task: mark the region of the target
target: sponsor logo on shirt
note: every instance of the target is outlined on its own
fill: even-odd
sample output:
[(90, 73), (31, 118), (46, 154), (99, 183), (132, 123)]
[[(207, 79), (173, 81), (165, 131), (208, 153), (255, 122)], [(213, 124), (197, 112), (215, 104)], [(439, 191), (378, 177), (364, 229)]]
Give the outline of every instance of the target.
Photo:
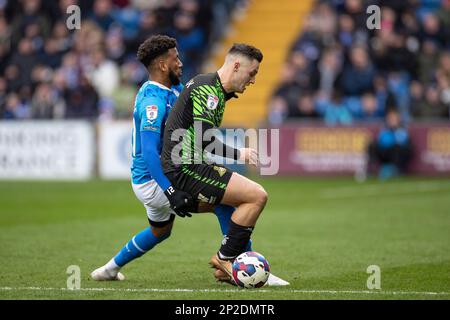
[(208, 94), (207, 107), (210, 110), (215, 110), (217, 107), (219, 100), (220, 99), (216, 96), (212, 94)]
[(154, 131), (158, 131), (158, 127), (150, 126), (144, 126), (143, 129), (146, 130)]

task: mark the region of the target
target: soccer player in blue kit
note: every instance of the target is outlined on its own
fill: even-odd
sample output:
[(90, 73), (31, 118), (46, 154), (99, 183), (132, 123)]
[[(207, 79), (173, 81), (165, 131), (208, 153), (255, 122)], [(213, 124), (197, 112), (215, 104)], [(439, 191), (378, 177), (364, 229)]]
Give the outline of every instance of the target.
[[(150, 226), (134, 236), (111, 260), (91, 273), (91, 278), (98, 281), (115, 280), (125, 280), (124, 276), (120, 271), (126, 264), (139, 257), (170, 236), (176, 214), (183, 217), (192, 215), (188, 212), (193, 210), (194, 202), (190, 195), (184, 191), (175, 189), (163, 172), (160, 159), (165, 122), (172, 107), (183, 87), (179, 80), (182, 73), (182, 63), (179, 58), (175, 39), (162, 35), (157, 35), (151, 37), (142, 43), (138, 49), (137, 58), (148, 69), (151, 79), (143, 84), (136, 97), (133, 118), (132, 147), (132, 187), (136, 196), (143, 204), (146, 209)], [(219, 221), (222, 233), (226, 235), (231, 216), (234, 211), (234, 207), (223, 205), (217, 205), (214, 211)], [(285, 285), (289, 283), (271, 274), (267, 284), (275, 286)], [(251, 240), (247, 246), (246, 251), (251, 251)]]

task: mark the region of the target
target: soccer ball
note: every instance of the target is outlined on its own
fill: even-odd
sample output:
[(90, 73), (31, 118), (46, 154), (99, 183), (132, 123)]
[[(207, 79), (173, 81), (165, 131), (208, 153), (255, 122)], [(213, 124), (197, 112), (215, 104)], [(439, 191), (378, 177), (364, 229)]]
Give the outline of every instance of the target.
[(258, 288), (263, 286), (267, 282), (270, 272), (270, 266), (267, 260), (261, 254), (252, 251), (248, 251), (241, 254), (234, 260), (232, 267), (233, 277), (235, 282), (239, 287), (248, 289), (253, 288)]

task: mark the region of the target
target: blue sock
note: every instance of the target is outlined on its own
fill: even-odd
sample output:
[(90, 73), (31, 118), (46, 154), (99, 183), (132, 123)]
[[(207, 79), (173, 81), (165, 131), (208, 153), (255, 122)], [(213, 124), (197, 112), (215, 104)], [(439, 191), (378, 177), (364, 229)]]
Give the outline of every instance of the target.
[[(222, 233), (225, 236), (228, 232), (229, 224), (232, 215), (235, 210), (235, 208), (231, 206), (221, 204), (221, 205), (216, 206), (215, 211), (214, 211), (219, 221), (220, 226)], [(252, 240), (250, 239), (245, 251), (252, 251)]]
[(134, 236), (121, 250), (114, 258), (114, 262), (120, 267), (122, 267), (131, 261), (141, 256), (145, 253), (150, 250), (156, 245), (166, 239), (170, 236), (170, 232), (167, 234), (159, 238), (152, 234), (151, 227), (150, 226)]

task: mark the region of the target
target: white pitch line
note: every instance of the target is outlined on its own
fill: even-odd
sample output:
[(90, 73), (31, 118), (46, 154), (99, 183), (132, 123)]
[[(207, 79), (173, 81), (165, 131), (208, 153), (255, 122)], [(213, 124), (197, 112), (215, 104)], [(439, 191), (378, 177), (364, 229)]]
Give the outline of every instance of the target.
[(80, 292), (101, 292), (105, 291), (116, 292), (135, 292), (140, 293), (163, 292), (196, 292), (219, 293), (221, 292), (226, 293), (232, 292), (239, 293), (290, 293), (319, 294), (374, 294), (397, 295), (450, 295), (450, 292), (429, 292), (407, 291), (360, 290), (309, 290), (287, 289), (270, 290), (266, 289), (251, 290), (235, 289), (189, 289), (177, 288), (171, 289), (149, 288), (140, 289), (134, 288), (88, 288), (72, 289), (62, 288), (40, 287), (0, 287), (0, 291), (49, 291)]

